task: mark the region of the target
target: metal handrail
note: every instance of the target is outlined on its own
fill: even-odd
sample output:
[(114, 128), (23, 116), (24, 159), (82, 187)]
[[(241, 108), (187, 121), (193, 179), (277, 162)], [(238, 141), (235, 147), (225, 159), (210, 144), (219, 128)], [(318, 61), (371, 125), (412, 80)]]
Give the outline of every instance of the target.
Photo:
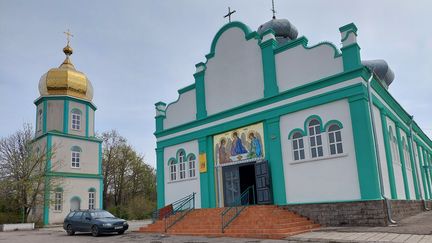
[(191, 210), (195, 209), (195, 196), (195, 192), (191, 194), (179, 200), (178, 200), (171, 204), (173, 209), (173, 210), (164, 216), (165, 226), (165, 232), (179, 221), (188, 214)]
[[(224, 233), (224, 229), (236, 218), (240, 215), (240, 213), (244, 210), (246, 206), (250, 205), (249, 196), (250, 198), (250, 191), (252, 191), (253, 204), (255, 204), (255, 194), (254, 185), (252, 185), (245, 189), (245, 190), (235, 202), (233, 206), (228, 207), (223, 211), (221, 213), (221, 232)], [(244, 199), (247, 199), (246, 203), (244, 204), (243, 205)], [(230, 216), (231, 213), (235, 213), (234, 214)]]

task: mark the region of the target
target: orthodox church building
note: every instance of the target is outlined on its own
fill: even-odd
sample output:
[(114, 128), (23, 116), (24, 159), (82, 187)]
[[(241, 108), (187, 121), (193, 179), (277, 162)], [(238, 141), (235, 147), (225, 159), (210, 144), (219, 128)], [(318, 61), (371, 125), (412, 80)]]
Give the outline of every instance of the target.
[(94, 124), (96, 106), (92, 103), (93, 93), (93, 86), (84, 73), (77, 71), (71, 61), (70, 56), (73, 51), (68, 42), (67, 46), (63, 50), (66, 55), (64, 62), (57, 68), (53, 68), (41, 77), (39, 84), (40, 97), (35, 100), (36, 110), (36, 129), (35, 140), (39, 150), (46, 153), (46, 164), (44, 205), (33, 212), (35, 216), (42, 217), (44, 225), (56, 223), (62, 223), (66, 215), (72, 210), (102, 208), (103, 201), (102, 196), (103, 184), (101, 167), (102, 159), (101, 140), (96, 138)]
[(156, 103), (157, 181), (158, 209), (195, 192), (195, 207), (200, 208), (226, 207), (238, 204), (241, 193), (252, 188), (256, 204), (270, 204), (290, 206), (340, 204), (341, 208), (385, 202), (421, 203), (432, 198), (431, 178), (432, 142), (388, 90), (394, 78), (393, 73), (384, 60), (363, 61), (360, 54), (360, 45), (357, 41), (357, 27), (352, 23), (340, 27), (341, 49), (328, 41), (310, 45), (306, 36), (298, 36), (298, 31), (288, 20), (274, 18), (254, 31), (241, 22), (231, 22), (223, 26), (214, 36), (204, 62), (195, 65), (194, 82), (178, 91), (179, 99), (167, 105), (163, 102)]

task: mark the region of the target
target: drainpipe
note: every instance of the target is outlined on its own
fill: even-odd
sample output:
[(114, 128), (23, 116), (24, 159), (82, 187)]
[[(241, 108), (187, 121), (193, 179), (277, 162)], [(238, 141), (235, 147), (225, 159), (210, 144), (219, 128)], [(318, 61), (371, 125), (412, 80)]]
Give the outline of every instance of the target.
[(376, 137), (376, 131), (374, 118), (373, 107), (372, 95), (371, 88), (371, 84), (374, 74), (374, 70), (369, 70), (371, 71), (371, 75), (367, 83), (368, 95), (369, 107), (369, 111), (371, 119), (373, 137), (376, 154), (377, 160), (377, 165), (380, 183), (380, 189), (381, 195), (384, 200), (386, 204), (387, 214), (389, 223), (394, 225), (398, 222), (392, 219), (392, 215), (391, 206), (389, 199), (385, 196), (383, 184), (383, 180), (381, 164), (380, 158), (379, 149)]
[(430, 210), (427, 206), (425, 199), (424, 199), (422, 191), (420, 187), (420, 182), (419, 175), (417, 167), (417, 163), (414, 149), (413, 144), (413, 134), (412, 125), (414, 121), (414, 116), (411, 115), (410, 118), (411, 118), (410, 123), (410, 136), (411, 144), (410, 148), (413, 153), (414, 166), (415, 172), (417, 176), (417, 183), (419, 187), (419, 191), (421, 200), (423, 201), (423, 205), (425, 210), (428, 211)]

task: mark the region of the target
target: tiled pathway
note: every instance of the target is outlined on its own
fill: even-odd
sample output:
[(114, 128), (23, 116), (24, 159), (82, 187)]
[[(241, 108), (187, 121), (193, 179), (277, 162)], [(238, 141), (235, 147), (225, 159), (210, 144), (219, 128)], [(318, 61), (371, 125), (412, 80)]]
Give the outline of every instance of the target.
[(287, 238), (288, 242), (397, 242), (420, 243), (432, 243), (432, 235), (426, 235), (404, 234), (391, 233), (373, 232), (309, 232), (311, 233), (306, 233)]

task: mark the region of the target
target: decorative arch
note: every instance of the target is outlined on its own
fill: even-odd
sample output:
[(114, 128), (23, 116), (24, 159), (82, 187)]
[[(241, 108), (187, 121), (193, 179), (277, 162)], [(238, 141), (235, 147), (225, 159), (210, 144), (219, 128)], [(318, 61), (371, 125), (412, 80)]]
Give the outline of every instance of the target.
[(189, 153), (186, 157), (188, 161), (191, 160), (196, 160), (196, 158), (195, 154), (191, 153)]
[(71, 151), (76, 152), (82, 152), (82, 151), (81, 147), (74, 145), (76, 146), (72, 146), (71, 149)]
[(320, 128), (321, 132), (324, 132), (323, 125), (323, 123), (321, 117), (317, 115), (312, 115), (307, 118), (306, 119), (304, 123), (304, 127), (305, 135), (306, 135), (310, 134), (308, 133), (308, 129), (309, 123), (310, 121), (315, 119), (318, 120), (319, 124), (320, 124)]
[(92, 187), (88, 189), (88, 192), (96, 192), (96, 189), (93, 187)]
[(339, 126), (340, 130), (341, 129), (343, 128), (343, 124), (338, 120), (331, 120), (327, 122), (324, 126), (324, 130), (327, 131), (328, 131), (328, 129), (331, 125), (335, 124)]
[(74, 200), (81, 202), (81, 198), (78, 196), (74, 196), (69, 200), (72, 201), (76, 201)]
[(63, 192), (64, 191), (62, 187), (56, 187), (55, 192)]
[(305, 136), (306, 135), (305, 131), (299, 128), (296, 128), (291, 131), (290, 132), (288, 136), (288, 139), (292, 139), (292, 137), (295, 133), (299, 132), (303, 135), (301, 136)]
[(259, 35), (256, 31), (252, 31), (248, 26), (241, 22), (237, 21), (232, 21), (234, 22), (230, 22), (222, 27), (216, 34), (212, 41), (210, 51), (210, 53), (206, 55), (207, 60), (213, 57), (214, 57), (215, 53), (216, 46), (219, 39), (224, 32), (231, 28), (239, 28), (244, 32), (246, 41), (252, 39), (252, 38), (259, 39)]
[(73, 108), (71, 111), (71, 113), (82, 115), (82, 111), (81, 110), (77, 108)]
[(169, 165), (174, 164), (178, 163), (177, 162), (177, 160), (176, 159), (172, 157), (172, 158), (169, 159), (167, 164)]
[(177, 150), (176, 155), (176, 159), (178, 163), (179, 159), (179, 154), (182, 153), (183, 153), (185, 157), (185, 159), (187, 154), (186, 151), (182, 148), (181, 148)]

